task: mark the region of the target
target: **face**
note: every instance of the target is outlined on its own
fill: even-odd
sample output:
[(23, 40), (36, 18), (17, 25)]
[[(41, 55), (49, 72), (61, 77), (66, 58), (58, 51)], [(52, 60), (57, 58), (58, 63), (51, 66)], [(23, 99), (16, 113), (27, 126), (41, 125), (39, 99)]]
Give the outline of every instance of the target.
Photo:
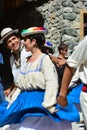
[(24, 38), (24, 44), (26, 51), (31, 51), (32, 53), (35, 43), (36, 45), (36, 40), (34, 38), (32, 41), (28, 38)]
[(66, 49), (61, 50), (61, 54), (65, 55), (63, 56), (67, 55), (68, 51), (67, 47)]
[(18, 38), (18, 37), (14, 35), (12, 36), (6, 40), (7, 46), (7, 47), (13, 51), (14, 52), (20, 49), (20, 38)]

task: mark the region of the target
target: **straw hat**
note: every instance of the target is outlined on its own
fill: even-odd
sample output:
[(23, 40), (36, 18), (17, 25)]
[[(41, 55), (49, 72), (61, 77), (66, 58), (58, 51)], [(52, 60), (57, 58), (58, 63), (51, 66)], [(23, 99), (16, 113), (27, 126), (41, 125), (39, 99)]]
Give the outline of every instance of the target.
[(44, 35), (47, 31), (47, 29), (42, 27), (30, 27), (30, 28), (23, 30), (21, 34), (22, 36), (23, 37), (32, 35), (37, 34), (43, 33)]
[(19, 30), (17, 29), (13, 30), (12, 28), (8, 27), (6, 28), (4, 28), (1, 32), (1, 37), (0, 44), (2, 44), (5, 39), (10, 35), (14, 33), (18, 33)]

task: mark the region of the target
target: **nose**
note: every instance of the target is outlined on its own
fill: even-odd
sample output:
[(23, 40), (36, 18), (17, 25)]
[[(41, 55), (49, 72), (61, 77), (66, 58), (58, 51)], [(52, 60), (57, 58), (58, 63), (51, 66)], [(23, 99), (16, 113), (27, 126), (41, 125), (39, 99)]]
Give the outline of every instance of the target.
[(13, 41), (12, 39), (11, 42), (14, 46), (15, 42), (14, 39)]

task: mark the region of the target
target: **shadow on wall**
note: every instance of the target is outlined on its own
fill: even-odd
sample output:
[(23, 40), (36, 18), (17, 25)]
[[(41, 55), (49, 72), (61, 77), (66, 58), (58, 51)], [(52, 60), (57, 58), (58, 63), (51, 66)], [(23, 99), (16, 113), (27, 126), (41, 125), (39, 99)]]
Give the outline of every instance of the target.
[(39, 11), (36, 10), (36, 7), (38, 7), (47, 2), (49, 1), (47, 0), (41, 0), (30, 2), (28, 2), (28, 0), (24, 2), (22, 6), (21, 4), (21, 6), (17, 8), (12, 10), (3, 16), (0, 22), (1, 25), (0, 30), (0, 31), (5, 27), (12, 27), (13, 29), (15, 28), (19, 28), (20, 31), (25, 28), (27, 28), (33, 26), (43, 26), (44, 24), (44, 19), (42, 15)]

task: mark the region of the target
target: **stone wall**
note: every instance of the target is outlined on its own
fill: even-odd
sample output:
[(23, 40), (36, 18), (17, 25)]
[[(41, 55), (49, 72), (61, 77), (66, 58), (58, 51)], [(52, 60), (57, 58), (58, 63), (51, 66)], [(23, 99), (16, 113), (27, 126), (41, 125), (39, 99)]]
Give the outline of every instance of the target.
[(71, 50), (76, 46), (77, 46), (80, 40), (80, 10), (87, 10), (87, 0), (24, 0), (28, 2), (26, 2), (20, 7), (6, 14), (0, 21), (1, 27), (0, 25), (0, 30), (1, 30), (5, 27), (9, 26), (13, 28), (19, 28), (20, 32), (21, 32), (22, 29), (27, 28), (33, 26), (43, 26), (47, 28), (48, 30), (48, 34), (46, 35), (46, 39), (51, 42), (53, 43), (55, 49), (60, 43), (62, 43), (63, 42), (67, 44)]
[(45, 21), (44, 26), (45, 27), (48, 29), (48, 34), (46, 36), (47, 40), (48, 40), (54, 44), (55, 45), (57, 45), (61, 43), (62, 42), (66, 43), (72, 51), (73, 47), (74, 47), (79, 43), (80, 39), (80, 10), (82, 9), (86, 10), (87, 8), (87, 0), (49, 0), (49, 2), (37, 8), (38, 12), (39, 10), (43, 16)]

